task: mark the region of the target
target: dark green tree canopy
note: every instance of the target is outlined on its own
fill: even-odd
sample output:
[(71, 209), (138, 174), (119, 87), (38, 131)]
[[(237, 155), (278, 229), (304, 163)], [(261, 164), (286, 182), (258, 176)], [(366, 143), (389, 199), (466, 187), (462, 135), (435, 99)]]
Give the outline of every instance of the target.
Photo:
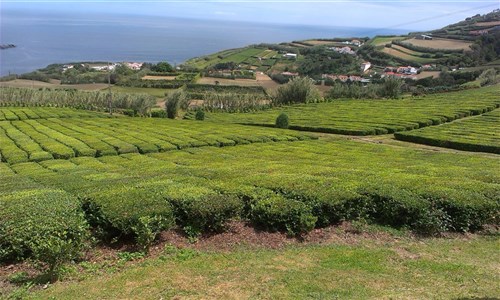
[(151, 67), (151, 71), (164, 73), (173, 72), (174, 70), (172, 66), (167, 62), (160, 62)]

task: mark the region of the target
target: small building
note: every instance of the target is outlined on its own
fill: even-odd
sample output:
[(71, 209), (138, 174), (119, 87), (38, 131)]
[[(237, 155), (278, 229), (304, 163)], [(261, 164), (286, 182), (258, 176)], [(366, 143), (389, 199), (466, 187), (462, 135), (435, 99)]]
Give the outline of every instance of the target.
[(357, 76), (351, 75), (350, 77), (349, 75), (349, 80), (352, 82), (359, 82), (363, 79), (359, 76)]
[(341, 54), (345, 54), (354, 55), (356, 54), (350, 47), (346, 46), (342, 47), (330, 47), (329, 49)]
[(287, 53), (283, 55), (285, 58), (292, 59), (297, 59), (297, 54), (293, 53)]
[(349, 81), (349, 76), (343, 75), (339, 75), (338, 74), (337, 79), (343, 82), (347, 82), (348, 79)]
[(351, 42), (352, 45), (358, 46), (358, 47), (362, 45), (362, 42), (356, 39), (353, 39)]
[(421, 34), (422, 35), (418, 35), (414, 38), (416, 39), (421, 40), (432, 40), (433, 38), (433, 37), (429, 35)]
[(417, 74), (418, 73), (418, 69), (414, 67), (410, 66), (406, 66), (408, 67), (399, 67), (396, 72), (400, 74), (413, 75)]
[(369, 62), (363, 62), (361, 65), (361, 72), (363, 73), (367, 71), (371, 68), (371, 63)]
[(281, 75), (290, 77), (294, 77), (299, 75), (299, 73), (293, 72), (282, 72)]
[(140, 70), (143, 64), (144, 63), (132, 62), (127, 62), (123, 63), (125, 66), (133, 70)]

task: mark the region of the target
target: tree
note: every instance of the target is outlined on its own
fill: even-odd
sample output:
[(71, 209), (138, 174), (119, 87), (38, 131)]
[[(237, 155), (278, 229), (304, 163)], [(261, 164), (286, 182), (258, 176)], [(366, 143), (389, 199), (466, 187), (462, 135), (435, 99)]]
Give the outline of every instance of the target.
[(166, 99), (166, 107), (167, 117), (173, 119), (177, 118), (179, 108), (183, 105), (183, 108), (188, 101), (187, 94), (182, 90), (177, 90), (167, 94)]
[(151, 69), (153, 72), (168, 73), (172, 72), (174, 71), (172, 66), (167, 62), (160, 62), (155, 65), (152, 66)]
[(280, 105), (285, 104), (301, 103), (305, 103), (316, 102), (322, 98), (317, 88), (314, 84), (313, 80), (307, 77), (297, 77), (290, 80), (287, 84), (280, 86), (277, 90), (273, 100), (274, 103)]
[(282, 113), (277, 117), (276, 122), (276, 127), (279, 128), (287, 129), (289, 126), (289, 120), (287, 114), (283, 113)]
[(394, 99), (399, 97), (401, 93), (401, 88), (403, 84), (402, 80), (392, 77), (386, 77), (384, 81), (381, 86), (381, 96), (384, 97), (390, 98), (394, 98)]

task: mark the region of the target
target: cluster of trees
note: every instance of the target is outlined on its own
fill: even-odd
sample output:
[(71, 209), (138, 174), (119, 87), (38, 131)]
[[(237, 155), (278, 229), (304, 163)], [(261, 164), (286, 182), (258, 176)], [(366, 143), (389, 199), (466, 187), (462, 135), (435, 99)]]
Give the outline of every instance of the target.
[(94, 91), (90, 92), (73, 90), (60, 90), (21, 88), (2, 88), (0, 95), (0, 105), (19, 106), (41, 106), (68, 107), (98, 111), (108, 111), (110, 104), (113, 109), (126, 110), (134, 110), (137, 115), (146, 116), (150, 114), (151, 109), (156, 103), (155, 97), (147, 94), (141, 94), (113, 93), (112, 96), (106, 91)]
[(301, 49), (300, 52), (305, 58), (299, 62), (297, 71), (302, 75), (312, 77), (316, 77), (322, 74), (328, 73), (331, 74), (346, 74), (354, 72), (359, 72), (359, 59), (352, 55), (343, 55), (328, 49), (328, 47), (320, 46), (318, 47), (314, 47)]
[(357, 83), (353, 83), (349, 84), (347, 83), (335, 82), (327, 93), (326, 98), (331, 99), (345, 98), (364, 99), (389, 98), (395, 99), (400, 97), (404, 81), (400, 79), (388, 77), (384, 79), (378, 84), (371, 84), (364, 86)]

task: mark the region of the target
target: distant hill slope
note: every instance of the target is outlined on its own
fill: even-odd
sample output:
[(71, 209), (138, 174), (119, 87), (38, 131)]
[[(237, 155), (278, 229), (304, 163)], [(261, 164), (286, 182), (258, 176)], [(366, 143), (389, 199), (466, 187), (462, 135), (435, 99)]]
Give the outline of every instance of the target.
[(371, 39), (366, 38), (314, 39), (277, 44), (265, 44), (253, 45), (246, 47), (226, 50), (209, 55), (188, 60), (184, 66), (210, 72), (206, 76), (223, 76), (243, 76), (238, 73), (234, 74), (227, 70), (247, 70), (251, 72), (263, 72), (268, 74), (278, 81), (284, 81), (288, 79), (278, 75), (292, 76), (296, 75), (309, 76), (318, 79), (323, 74), (341, 74), (360, 75), (360, 66), (363, 61), (369, 61), (375, 66), (404, 66), (411, 65), (417, 67), (428, 64), (434, 65), (434, 69), (465, 67), (474, 67), (490, 64), (500, 58), (500, 10), (495, 10), (485, 15), (475, 15), (457, 23), (446, 26), (442, 28), (425, 32), (411, 32), (405, 36), (377, 36)]

